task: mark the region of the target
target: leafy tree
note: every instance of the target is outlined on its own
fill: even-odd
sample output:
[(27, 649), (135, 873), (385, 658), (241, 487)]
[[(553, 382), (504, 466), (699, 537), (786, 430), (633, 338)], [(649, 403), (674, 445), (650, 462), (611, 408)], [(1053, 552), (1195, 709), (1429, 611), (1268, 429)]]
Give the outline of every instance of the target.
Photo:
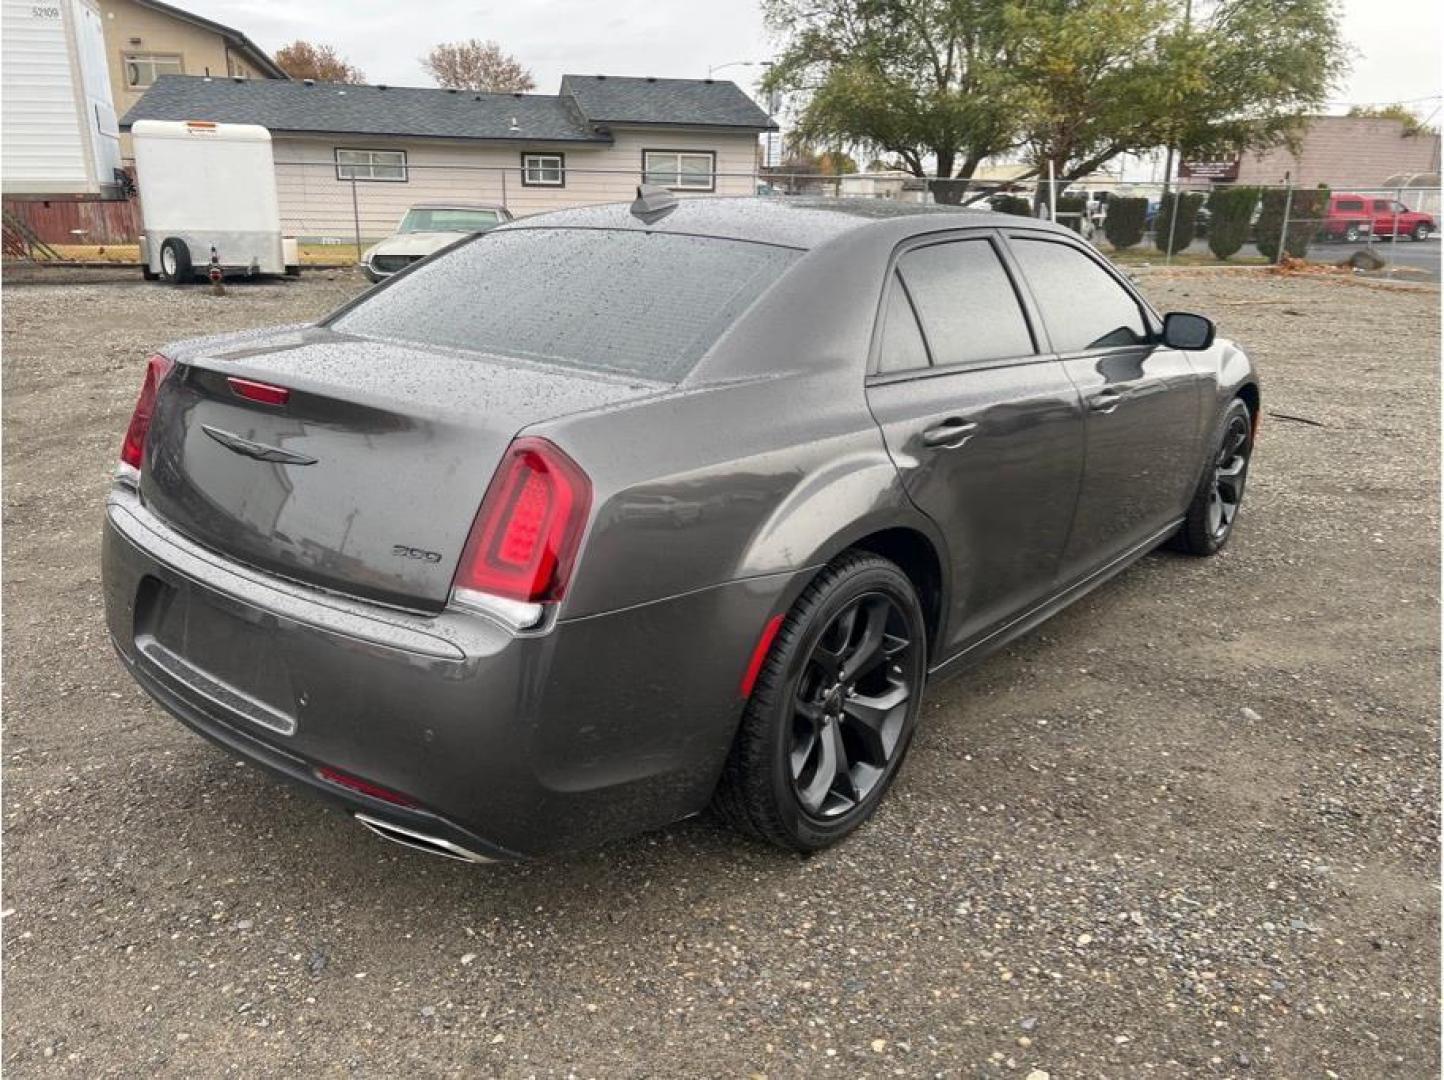
[(1008, 18), (1010, 37), (1019, 43), (1012, 74), (1026, 84), (1025, 140), (1041, 173), (1051, 161), (1059, 180), (1070, 181), (1089, 174), (1124, 153), (1175, 144), (1188, 156), (1220, 154), (1270, 146), (1297, 132), (1302, 116), (1321, 105), (1334, 81), (1345, 70), (1344, 49), (1332, 0), (1197, 0), (1191, 21), (1185, 22), (1183, 0), (1013, 0)]
[[(916, 175), (967, 181), (983, 159), (1017, 147), (1025, 149), (1038, 176), (1050, 167), (1064, 186), (1122, 155), (1172, 144), (1191, 156), (1231, 153), (1273, 145), (1299, 131), (1300, 119), (1321, 104), (1346, 65), (1333, 0), (1194, 0), (1192, 18), (1185, 19), (1186, 0), (762, 0), (768, 25), (781, 42), (780, 56), (764, 81), (765, 88), (790, 90), (802, 103), (797, 125), (811, 136), (895, 155)], [(960, 194), (968, 184), (939, 184), (937, 190)]]
[(1329, 192), (1325, 186), (1315, 189), (1295, 189), (1291, 195), (1284, 189), (1268, 189), (1263, 192), (1260, 213), (1256, 227), (1256, 243), (1260, 251), (1272, 262), (1278, 261), (1286, 204), (1288, 207), (1288, 226), (1283, 250), (1290, 256), (1299, 259), (1305, 258), (1310, 244), (1317, 233), (1327, 208)]
[(1227, 260), (1239, 251), (1248, 238), (1253, 212), (1258, 205), (1260, 192), (1258, 188), (1250, 187), (1230, 186), (1215, 189), (1209, 196), (1208, 205), (1211, 215), (1208, 239), (1210, 249), (1218, 260)]
[(1161, 200), (1155, 220), (1155, 245), (1160, 252), (1175, 254), (1187, 248), (1194, 238), (1197, 227), (1197, 212), (1204, 201), (1203, 193), (1174, 191)]
[(1404, 126), (1404, 137), (1437, 134), (1438, 129), (1425, 124), (1415, 112), (1400, 103), (1380, 106), (1351, 106), (1346, 115), (1353, 117), (1388, 119), (1399, 120)]
[(1001, 13), (1007, 0), (763, 0), (764, 19), (782, 47), (763, 82), (764, 91), (788, 90), (804, 102), (795, 125), (803, 137), (826, 143), (861, 146), (868, 153), (893, 157), (916, 176), (970, 179), (981, 161), (1014, 146), (1011, 94), (1005, 72)]
[(1149, 199), (1142, 197), (1114, 197), (1109, 200), (1104, 225), (1104, 232), (1110, 244), (1117, 250), (1123, 250), (1137, 245), (1142, 240), (1145, 230)]
[(536, 88), (532, 73), (512, 56), (503, 52), (496, 42), (471, 39), (466, 41), (438, 44), (421, 61), (421, 65), (441, 87), (500, 93), (526, 92)]
[(274, 60), (293, 80), (312, 79), (317, 81), (353, 84), (363, 84), (366, 80), (364, 73), (358, 68), (352, 65), (331, 46), (314, 44), (303, 40), (297, 40), (278, 49), (274, 54)]
[(821, 172), (827, 175), (844, 175), (858, 172), (858, 167), (854, 158), (845, 152), (838, 150), (823, 151), (818, 157), (818, 165)]

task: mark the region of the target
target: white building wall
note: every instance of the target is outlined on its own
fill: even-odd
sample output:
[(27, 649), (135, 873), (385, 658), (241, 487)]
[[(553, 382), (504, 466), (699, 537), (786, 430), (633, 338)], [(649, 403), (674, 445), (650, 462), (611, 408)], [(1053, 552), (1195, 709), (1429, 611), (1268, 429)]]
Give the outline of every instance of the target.
[[(287, 235), (350, 240), (355, 236), (355, 216), (359, 216), (362, 239), (377, 239), (392, 232), (407, 208), (420, 202), (454, 200), (504, 204), (518, 217), (553, 209), (631, 199), (641, 178), (643, 149), (659, 149), (715, 152), (717, 172), (714, 195), (754, 195), (757, 134), (663, 128), (639, 129), (613, 128), (613, 144), (491, 143), (344, 135), (328, 136), (272, 135), (283, 229)], [(335, 149), (405, 150), (408, 173), (407, 181), (356, 181), (354, 217), (351, 181), (336, 179)], [(565, 154), (566, 180), (564, 187), (534, 187), (521, 184), (522, 152), (559, 152)]]

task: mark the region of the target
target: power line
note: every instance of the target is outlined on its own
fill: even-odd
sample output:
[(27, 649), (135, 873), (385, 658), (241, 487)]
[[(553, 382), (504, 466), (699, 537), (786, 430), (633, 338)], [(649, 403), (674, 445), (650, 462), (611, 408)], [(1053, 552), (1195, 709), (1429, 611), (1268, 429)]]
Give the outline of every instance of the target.
[(1372, 102), (1356, 102), (1336, 100), (1325, 101), (1324, 104), (1335, 106), (1364, 107), (1382, 107), (1392, 105), (1406, 105), (1440, 100), (1444, 98), (1444, 94), (1437, 93), (1427, 96), (1402, 100), (1396, 99)]

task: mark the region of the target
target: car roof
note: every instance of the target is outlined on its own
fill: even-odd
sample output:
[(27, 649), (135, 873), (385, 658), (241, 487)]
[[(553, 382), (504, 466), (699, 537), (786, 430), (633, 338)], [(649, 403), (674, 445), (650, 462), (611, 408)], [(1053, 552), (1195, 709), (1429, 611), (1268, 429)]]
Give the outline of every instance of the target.
[(1031, 218), (1003, 215), (988, 209), (906, 203), (883, 199), (776, 196), (746, 197), (680, 197), (675, 208), (645, 220), (631, 213), (631, 203), (602, 204), (529, 216), (501, 227), (508, 231), (530, 228), (597, 228), (699, 235), (811, 249), (858, 230), (893, 222), (892, 233), (932, 232), (952, 224), (943, 219), (954, 218), (958, 227), (1006, 224), (1011, 227), (1035, 227), (1072, 234), (1058, 226)]

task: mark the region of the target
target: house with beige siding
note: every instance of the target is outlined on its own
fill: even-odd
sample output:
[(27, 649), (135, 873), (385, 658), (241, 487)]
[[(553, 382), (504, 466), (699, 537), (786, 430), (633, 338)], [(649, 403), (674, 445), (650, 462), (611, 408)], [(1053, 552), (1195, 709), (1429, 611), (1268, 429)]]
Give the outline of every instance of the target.
[(566, 75), (557, 94), (497, 94), (460, 90), (177, 76), (161, 77), (123, 118), (122, 130), (141, 118), (259, 124), (271, 132), (284, 232), (311, 240), (370, 240), (389, 234), (412, 204), (449, 200), (496, 203), (521, 216), (547, 210), (632, 198), (640, 181), (665, 186), (684, 196), (707, 194), (746, 195), (756, 191), (758, 134), (776, 128), (769, 117), (735, 84), (728, 81)]
[[(107, 61), (115, 112), (123, 116), (159, 78), (169, 74), (266, 79), (287, 79), (285, 72), (244, 33), (159, 0), (99, 0)], [(129, 136), (122, 138), (122, 152), (129, 156)]]

